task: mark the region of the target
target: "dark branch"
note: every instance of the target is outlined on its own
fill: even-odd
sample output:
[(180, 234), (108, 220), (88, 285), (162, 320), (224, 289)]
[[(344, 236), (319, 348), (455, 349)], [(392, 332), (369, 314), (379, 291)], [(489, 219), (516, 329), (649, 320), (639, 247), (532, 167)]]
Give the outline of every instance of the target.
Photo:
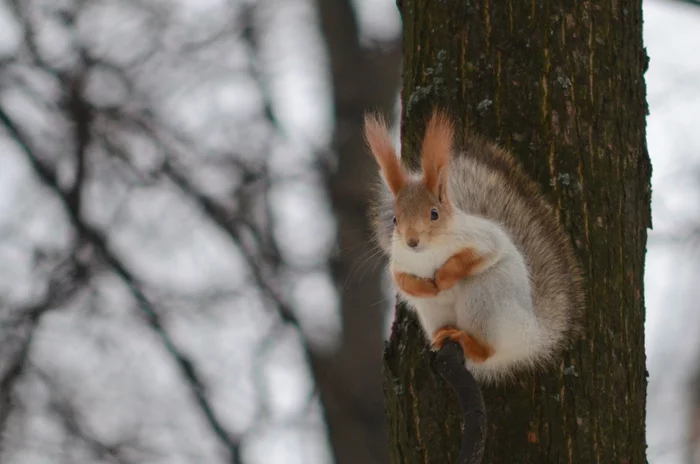
[[(7, 321), (3, 321), (4, 328), (8, 328), (18, 347), (0, 377), (0, 437), (2, 436), (13, 407), (12, 397), (15, 386), (24, 373), (28, 360), (34, 333), (39, 325), (42, 317), (48, 312), (57, 308), (69, 301), (80, 291), (79, 283), (84, 272), (83, 268), (71, 256), (55, 267), (52, 272), (48, 284), (48, 291), (41, 301), (24, 308), (12, 312), (17, 314), (12, 316)], [(1, 351), (4, 353), (10, 349), (2, 347)], [(0, 439), (0, 451), (3, 443)]]
[(92, 121), (92, 114), (91, 107), (85, 99), (84, 91), (85, 71), (81, 70), (75, 77), (71, 79), (67, 105), (69, 114), (74, 124), (74, 139), (76, 155), (76, 173), (73, 185), (69, 192), (66, 195), (66, 200), (70, 205), (71, 209), (79, 215), (81, 211), (81, 201), (82, 189), (85, 178), (85, 174), (87, 161), (87, 149), (90, 142), (90, 138)]
[[(44, 314), (60, 306), (74, 297), (79, 290), (78, 280), (80, 271), (71, 258), (55, 268), (49, 281), (48, 292), (42, 301), (18, 311), (15, 320), (7, 324), (12, 326), (11, 331), (18, 340), (19, 345), (0, 378), (0, 437), (2, 437), (6, 428), (8, 420), (14, 408), (13, 399), (15, 387), (25, 372), (29, 357), (34, 334)], [(2, 455), (3, 441), (0, 439), (0, 455)], [(3, 347), (3, 353), (8, 350)]]
[(435, 360), (435, 368), (455, 392), (458, 398), (462, 413), (463, 426), (462, 431), (461, 450), (456, 464), (481, 464), (484, 452), (486, 433), (486, 415), (485, 406), (482, 394), (476, 380), (465, 366), (463, 350), (456, 342), (447, 342), (438, 353)]
[(64, 427), (71, 435), (81, 440), (97, 457), (121, 463), (125, 463), (128, 461), (121, 459), (118, 446), (110, 446), (102, 442), (91, 436), (85, 431), (78, 418), (78, 413), (72, 405), (64, 398), (59, 398), (59, 394), (53, 392), (55, 385), (51, 390), (53, 394), (50, 405), (51, 409), (59, 418)]
[[(271, 282), (273, 276), (268, 276), (253, 252), (243, 245), (244, 241), (241, 231), (247, 232), (246, 236), (253, 241), (256, 249), (269, 253), (275, 253), (277, 248), (264, 246), (262, 239), (252, 224), (240, 217), (232, 216), (220, 205), (213, 199), (201, 193), (197, 189), (177, 165), (171, 153), (176, 151), (156, 135), (163, 131), (154, 121), (142, 120), (131, 117), (131, 127), (152, 135), (152, 138), (167, 155), (160, 172), (182, 192), (194, 201), (197, 205), (218, 228), (230, 238), (232, 242), (240, 246), (241, 252), (257, 286), (278, 308), (281, 317), (284, 322), (299, 327), (301, 327), (291, 307), (276, 288), (275, 282)], [(105, 146), (113, 153), (118, 153), (122, 150), (115, 144), (110, 141), (108, 137), (104, 137)], [(113, 120), (122, 123), (126, 122), (127, 117), (119, 114), (110, 113)], [(265, 256), (269, 261), (278, 261), (278, 256)], [(181, 137), (176, 141), (181, 144), (187, 144)], [(127, 156), (121, 155), (121, 159), (126, 160)]]
[[(24, 325), (25, 333), (21, 345), (12, 359), (9, 363), (9, 366), (0, 380), (0, 437), (4, 433), (7, 423), (13, 408), (13, 401), (14, 387), (22, 376), (26, 366), (34, 333), (41, 315), (50, 308), (47, 301), (29, 308), (22, 312), (28, 315), (28, 321), (20, 325)], [(0, 452), (3, 447), (3, 443), (0, 439)]]
[(82, 441), (84, 445), (90, 449), (99, 459), (117, 463), (118, 464), (128, 464), (129, 461), (122, 456), (122, 449), (128, 445), (116, 444), (111, 445), (103, 442), (92, 436), (89, 432), (81, 419), (79, 410), (71, 402), (68, 395), (65, 394), (57, 383), (45, 373), (35, 368), (32, 372), (37, 375), (44, 383), (47, 386), (51, 396), (49, 404), (50, 409), (58, 417), (66, 431), (72, 436)]

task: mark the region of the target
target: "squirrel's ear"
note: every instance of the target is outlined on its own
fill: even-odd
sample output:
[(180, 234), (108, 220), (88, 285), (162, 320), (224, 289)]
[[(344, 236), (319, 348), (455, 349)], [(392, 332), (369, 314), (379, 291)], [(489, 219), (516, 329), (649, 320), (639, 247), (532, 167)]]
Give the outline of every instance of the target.
[[(454, 127), (452, 122), (448, 115), (439, 109), (435, 109), (429, 122), (428, 122), (422, 145), (422, 154), (421, 163), (422, 167), (424, 184), (434, 195), (439, 196), (446, 192), (448, 168), (452, 153), (453, 147)], [(445, 189), (441, 192), (441, 186)]]
[(374, 114), (366, 114), (364, 121), (364, 133), (367, 144), (380, 167), (384, 178), (395, 197), (401, 189), (406, 183), (408, 177), (404, 168), (401, 163), (393, 146), (389, 132), (385, 121), (381, 116)]

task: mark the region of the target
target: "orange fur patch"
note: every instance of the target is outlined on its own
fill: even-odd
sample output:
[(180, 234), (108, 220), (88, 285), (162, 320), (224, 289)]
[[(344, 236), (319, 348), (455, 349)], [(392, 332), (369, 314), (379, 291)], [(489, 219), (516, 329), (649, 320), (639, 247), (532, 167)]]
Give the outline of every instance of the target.
[(478, 255), (472, 248), (466, 248), (458, 252), (448, 259), (435, 274), (435, 281), (438, 288), (442, 291), (449, 289), (453, 286), (460, 280), (468, 277), (478, 272), (485, 260), (483, 256)]
[(408, 180), (408, 176), (399, 159), (394, 148), (385, 120), (380, 115), (374, 114), (366, 114), (364, 121), (364, 133), (366, 142), (380, 167), (384, 178), (395, 197)]
[(394, 271), (393, 276), (396, 284), (406, 294), (416, 297), (426, 297), (438, 295), (438, 290), (433, 279), (422, 278), (406, 273)]
[(421, 162), (423, 173), (423, 179), (426, 186), (433, 194), (438, 195), (439, 184), (447, 182), (447, 171), (442, 169), (447, 168), (451, 158), (453, 147), (454, 129), (453, 122), (446, 113), (439, 109), (435, 109), (430, 120), (427, 125), (422, 146), (422, 155)]

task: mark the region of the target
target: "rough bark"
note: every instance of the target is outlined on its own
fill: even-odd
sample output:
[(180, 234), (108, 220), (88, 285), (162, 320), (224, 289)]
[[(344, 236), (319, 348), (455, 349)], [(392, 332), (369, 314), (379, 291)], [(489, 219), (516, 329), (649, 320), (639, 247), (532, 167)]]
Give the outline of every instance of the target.
[[(642, 44), (641, 1), (574, 2), (559, 0), (526, 2), (479, 0), (400, 0), (404, 24), (404, 73), (402, 129), (402, 156), (415, 160), (426, 117), (433, 104), (445, 105), (460, 120), (459, 138), (469, 131), (483, 133), (513, 151), (556, 206), (585, 269), (588, 302), (582, 335), (551, 371), (520, 378), (507, 386), (483, 389), (488, 421), (485, 463), (645, 463), (645, 381), (643, 271), (647, 231), (650, 226), (650, 164), (645, 142), (645, 118), (647, 111), (643, 76), (648, 60)], [(460, 438), (460, 414), (455, 395), (436, 374), (415, 318), (400, 305), (385, 356), (385, 392), (393, 463), (456, 462)]]
[(390, 114), (399, 88), (400, 68), (400, 41), (389, 45), (382, 51), (376, 48), (362, 48), (351, 0), (318, 0), (322, 28), (329, 54), (335, 113), (334, 149), (339, 163), (328, 183), (335, 215), (338, 221), (338, 254), (333, 261), (333, 273), (341, 299), (343, 333), (339, 349), (333, 353), (314, 353), (313, 368), (324, 408), (336, 464), (384, 464), (388, 462), (387, 427), (383, 410), (381, 352), (385, 335), (384, 313), (382, 309), (385, 298), (382, 292), (379, 259), (372, 248), (365, 211), (370, 191), (370, 182), (375, 171), (374, 162), (365, 149), (361, 127), (364, 112), (370, 107)]

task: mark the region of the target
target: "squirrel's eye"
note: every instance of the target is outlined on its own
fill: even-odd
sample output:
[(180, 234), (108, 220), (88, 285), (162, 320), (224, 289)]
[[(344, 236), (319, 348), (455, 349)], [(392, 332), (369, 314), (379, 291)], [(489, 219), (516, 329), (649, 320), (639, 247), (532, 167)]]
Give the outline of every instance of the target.
[(437, 209), (433, 208), (431, 211), (431, 221), (435, 221), (438, 219), (439, 215)]
[(395, 215), (393, 218), (393, 223), (395, 226), (397, 222), (396, 217)]

